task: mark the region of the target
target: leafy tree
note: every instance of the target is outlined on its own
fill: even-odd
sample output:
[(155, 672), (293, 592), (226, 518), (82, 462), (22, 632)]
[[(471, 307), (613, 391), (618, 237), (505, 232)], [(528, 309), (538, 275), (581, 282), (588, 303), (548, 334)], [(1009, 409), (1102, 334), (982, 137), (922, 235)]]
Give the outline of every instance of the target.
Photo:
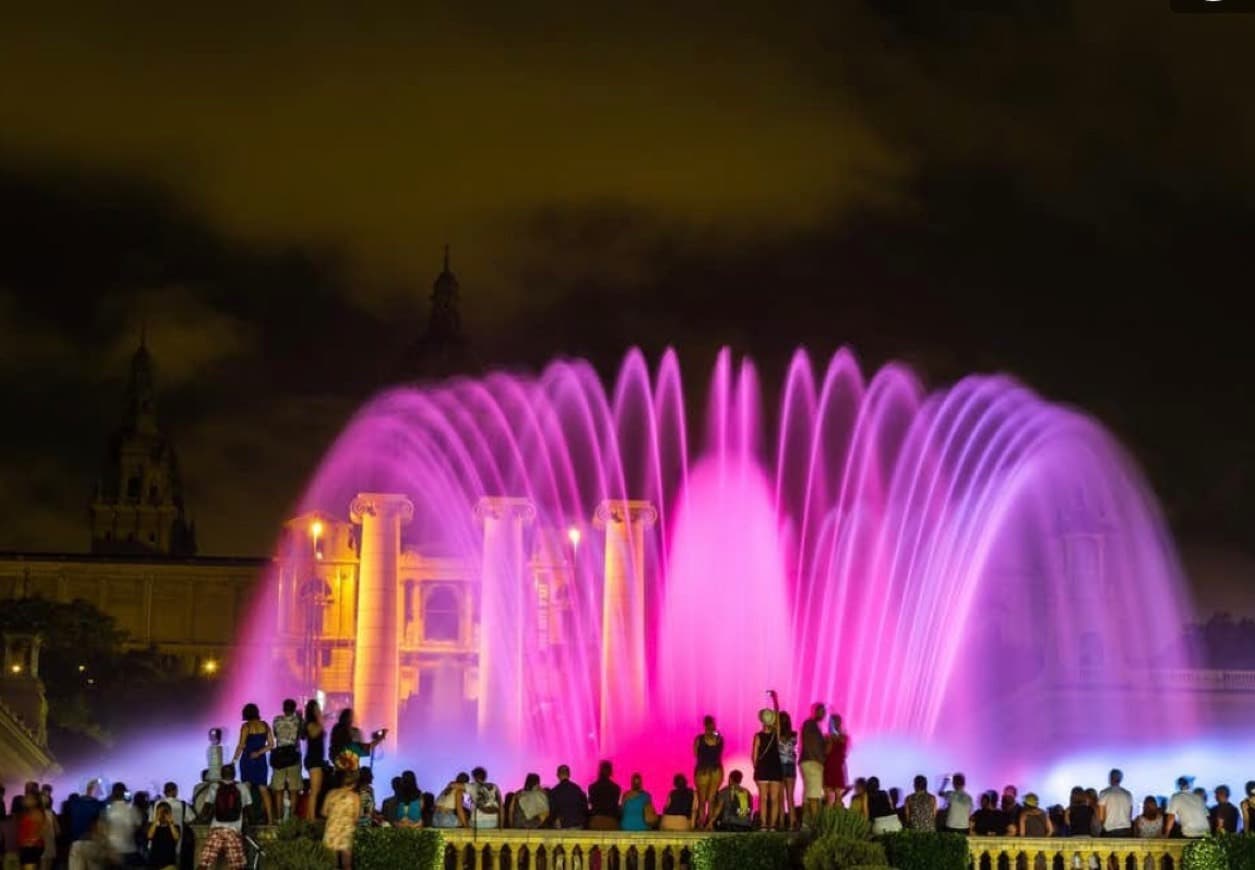
[(127, 633), (119, 628), (113, 618), (82, 598), (66, 603), (35, 597), (7, 601), (0, 611), (0, 632), (38, 633), (42, 638), (39, 667), (48, 700), (50, 741), (53, 752), (63, 759), (93, 753), (110, 744), (114, 736), (169, 705), (170, 697), (202, 697), (208, 693), (181, 693), (199, 680), (185, 675), (154, 648), (143, 650), (126, 650)]

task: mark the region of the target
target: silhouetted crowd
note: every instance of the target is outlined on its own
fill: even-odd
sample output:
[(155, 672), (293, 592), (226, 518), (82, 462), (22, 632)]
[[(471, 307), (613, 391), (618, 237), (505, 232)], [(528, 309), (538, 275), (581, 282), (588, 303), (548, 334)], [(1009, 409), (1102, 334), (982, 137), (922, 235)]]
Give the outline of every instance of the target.
[[(585, 790), (561, 764), (547, 786), (538, 773), (528, 773), (516, 790), (504, 793), (482, 766), (457, 774), (439, 789), (423, 790), (413, 770), (392, 778), (388, 794), (379, 801), (369, 760), (386, 731), (364, 738), (348, 708), (327, 733), (317, 701), (309, 701), (301, 715), (290, 698), (272, 722), (264, 722), (256, 705), (246, 705), (236, 750), (227, 759), (220, 729), (211, 729), (201, 778), (185, 802), (176, 783), (167, 782), (159, 795), (129, 792), (125, 784), (93, 780), (54, 810), (53, 786), (30, 782), (7, 805), (0, 787), (0, 840), (5, 856), (4, 869), (40, 870), (143, 866), (157, 868), (246, 867), (248, 829), (293, 818), (324, 819), (323, 841), (344, 868), (351, 867), (354, 833), (363, 826), (664, 831), (796, 830), (807, 827), (826, 806), (840, 805), (867, 819), (875, 835), (902, 830), (947, 831), (974, 836), (1192, 838), (1249, 831), (1255, 824), (1255, 782), (1246, 783), (1244, 800), (1234, 805), (1227, 785), (1215, 786), (1212, 796), (1183, 776), (1171, 797), (1147, 796), (1139, 805), (1123, 784), (1123, 772), (1112, 769), (1105, 789), (1073, 787), (1068, 804), (1043, 807), (1035, 793), (1021, 794), (1015, 785), (973, 796), (961, 772), (946, 777), (934, 794), (925, 776), (916, 776), (909, 794), (883, 787), (878, 777), (858, 778), (847, 784), (846, 759), (849, 741), (839, 718), (817, 703), (798, 732), (771, 691), (772, 707), (761, 710), (751, 749), (753, 792), (746, 785), (744, 771), (724, 769), (724, 739), (710, 716), (692, 742), (693, 778), (677, 772), (663, 801), (657, 803), (638, 772), (630, 775), (626, 789), (616, 780), (613, 763), (604, 760)], [(803, 798), (795, 800), (800, 773)]]

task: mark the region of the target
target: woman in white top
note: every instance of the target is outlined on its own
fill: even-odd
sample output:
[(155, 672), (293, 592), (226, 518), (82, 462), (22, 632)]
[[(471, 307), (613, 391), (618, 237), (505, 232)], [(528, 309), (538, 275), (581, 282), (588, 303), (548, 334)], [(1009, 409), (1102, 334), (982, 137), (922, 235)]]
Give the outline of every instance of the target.
[(1158, 838), (1166, 836), (1165, 825), (1165, 817), (1155, 797), (1149, 796), (1144, 799), (1142, 814), (1132, 821), (1135, 833), (1138, 838)]

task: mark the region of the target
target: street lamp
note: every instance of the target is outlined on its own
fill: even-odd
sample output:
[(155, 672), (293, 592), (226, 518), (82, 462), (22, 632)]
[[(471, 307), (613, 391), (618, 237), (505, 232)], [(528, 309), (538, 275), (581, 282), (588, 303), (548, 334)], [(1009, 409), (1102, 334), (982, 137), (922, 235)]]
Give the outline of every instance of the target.
[(323, 557), (323, 554), (320, 539), (324, 529), (322, 521), (316, 518), (311, 524), (310, 529), (315, 559), (320, 561)]
[(567, 536), (571, 544), (573, 549), (577, 549), (580, 543), (582, 535), (580, 529), (575, 526), (571, 526), (567, 531)]

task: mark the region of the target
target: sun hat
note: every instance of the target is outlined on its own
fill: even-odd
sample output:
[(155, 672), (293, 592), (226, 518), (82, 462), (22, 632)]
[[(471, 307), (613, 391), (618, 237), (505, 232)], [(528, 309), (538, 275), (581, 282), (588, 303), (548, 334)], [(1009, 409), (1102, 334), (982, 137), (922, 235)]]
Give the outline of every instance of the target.
[(759, 712), (758, 716), (762, 725), (770, 726), (774, 724), (776, 718), (776, 714), (772, 709), (766, 708), (762, 708)]

